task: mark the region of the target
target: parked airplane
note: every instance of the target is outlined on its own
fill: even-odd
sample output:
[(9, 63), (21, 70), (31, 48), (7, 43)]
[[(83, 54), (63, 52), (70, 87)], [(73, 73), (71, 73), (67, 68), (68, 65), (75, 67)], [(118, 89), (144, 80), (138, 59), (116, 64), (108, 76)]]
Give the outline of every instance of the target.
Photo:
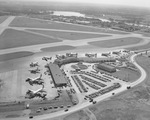
[(102, 53), (101, 56), (106, 56), (106, 57), (110, 56), (111, 52), (107, 53)]
[(123, 50), (123, 52), (130, 53), (130, 50)]
[(39, 62), (31, 62), (30, 65), (30, 67), (34, 67), (39, 66), (38, 63)]
[(33, 70), (29, 70), (30, 72), (34, 74), (39, 73), (40, 73), (40, 70), (37, 66), (37, 68)]
[(42, 78), (41, 79), (42, 75), (42, 73), (40, 76), (34, 79), (28, 78), (26, 79), (26, 83), (27, 82), (31, 85), (33, 86), (33, 84), (43, 85), (44, 82)]
[(66, 53), (66, 56), (69, 57), (77, 57), (78, 53)]
[(47, 61), (52, 59), (52, 57), (44, 57), (41, 59)]
[(115, 51), (111, 53), (113, 54), (119, 55), (121, 53), (121, 49), (120, 51)]
[(45, 99), (47, 94), (45, 90), (44, 91), (44, 86), (43, 84), (42, 88), (39, 89), (35, 91), (33, 90), (28, 90), (26, 93), (26, 97), (24, 98), (28, 98), (31, 99), (37, 97), (39, 97)]
[(97, 57), (97, 53), (93, 54), (94, 53), (86, 53), (85, 56), (90, 57)]
[(66, 57), (67, 56), (63, 55), (56, 54), (56, 58), (62, 60), (60, 59), (65, 59)]

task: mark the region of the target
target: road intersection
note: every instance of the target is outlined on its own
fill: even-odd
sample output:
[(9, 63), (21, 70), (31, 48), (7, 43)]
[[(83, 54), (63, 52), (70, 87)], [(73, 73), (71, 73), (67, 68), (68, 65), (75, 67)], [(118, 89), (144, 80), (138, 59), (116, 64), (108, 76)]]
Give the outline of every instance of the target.
[[(0, 55), (5, 54), (16, 52), (24, 51), (35, 52), (41, 52), (41, 50), (42, 48), (51, 47), (66, 45), (73, 46), (73, 47), (77, 47), (89, 45), (88, 43), (90, 42), (99, 41), (104, 41), (114, 39), (124, 38), (129, 37), (135, 37), (142, 38), (141, 42), (135, 44), (120, 46), (112, 48), (108, 48), (108, 50), (115, 49), (126, 48), (130, 47), (134, 47), (148, 44), (150, 42), (150, 38), (149, 37), (145, 37), (139, 34), (132, 33), (128, 34), (116, 34), (106, 33), (92, 32), (82, 31), (66, 30), (54, 29), (36, 28), (18, 27), (10, 27), (9, 25), (15, 18), (15, 16), (10, 16), (12, 17), (8, 17), (4, 22), (0, 24), (0, 35), (7, 29), (12, 29), (21, 31), (38, 35), (49, 38), (54, 38), (60, 40), (62, 40), (62, 42), (50, 43), (34, 45), (18, 47), (15, 48), (3, 49), (0, 50)], [(68, 32), (85, 33), (93, 34), (97, 34), (101, 35), (101, 34), (109, 35), (111, 36), (104, 37), (92, 38), (76, 40), (70, 40), (66, 39), (47, 35), (31, 31), (28, 30), (42, 30), (51, 31)], [(99, 50), (103, 50), (106, 48), (99, 48)]]
[[(141, 74), (140, 78), (137, 80), (131, 83), (127, 83), (127, 84), (121, 86), (120, 88), (107, 93), (96, 98), (94, 98), (94, 101), (99, 102), (106, 100), (109, 98), (115, 96), (111, 93), (114, 93), (115, 95), (118, 94), (119, 94), (127, 90), (127, 87), (134, 87), (138, 85), (145, 80), (147, 75), (145, 70), (138, 64), (136, 63), (135, 58), (136, 56), (140, 55), (140, 53), (138, 54), (133, 54), (130, 58), (130, 59), (133, 63), (139, 70)], [(69, 114), (80, 110), (90, 106), (94, 104), (93, 103), (88, 101), (89, 100), (82, 102), (81, 102), (77, 105), (70, 108), (69, 107), (69, 111), (65, 112), (64, 110), (56, 112), (56, 113), (45, 114), (38, 116), (33, 116), (35, 117), (31, 119), (36, 120), (43, 120), (50, 119), (55, 117), (59, 117), (60, 116)], [(18, 120), (26, 120), (30, 118), (27, 117), (19, 117)], [(7, 118), (4, 120), (17, 120), (17, 118), (13, 118), (9, 119), (11, 118), (7, 119)]]
[[(125, 47), (130, 47), (142, 45), (148, 44), (150, 40), (149, 39), (148, 37), (143, 37), (142, 35), (136, 34), (118, 35), (110, 34), (108, 34), (112, 36), (106, 37), (95, 38), (89, 39), (84, 39), (79, 42), (75, 41), (65, 40), (61, 41), (63, 42), (44, 44), (27, 46), (23, 47), (13, 48), (2, 50), (0, 50), (0, 54), (4, 54), (16, 52), (23, 51), (41, 52), (41, 49), (47, 47), (52, 47), (62, 45), (69, 45), (77, 47), (77, 46), (88, 45), (88, 41), (89, 42), (97, 41), (102, 40), (100, 41), (107, 40), (120, 38), (129, 37), (138, 37), (144, 39), (141, 42), (133, 45), (123, 46), (116, 47), (108, 49), (108, 51), (112, 49), (117, 49)], [(136, 67), (140, 70), (141, 76), (139, 79), (134, 82), (126, 84), (120, 88), (111, 92), (105, 94), (94, 99), (94, 101), (100, 102), (105, 100), (113, 96), (112, 93), (119, 94), (122, 92), (126, 91), (128, 86), (133, 87), (139, 84), (145, 80), (146, 78), (146, 73), (144, 69), (138, 64), (136, 63), (135, 58), (136, 56), (140, 54), (140, 53), (138, 54), (133, 54), (130, 59)], [(64, 110), (54, 113), (41, 115), (40, 116), (36, 116), (33, 118), (31, 119), (38, 120), (44, 120), (60, 116), (72, 113), (87, 107), (93, 105), (93, 103), (88, 102), (90, 101), (86, 101), (83, 103), (81, 103), (77, 105), (70, 108), (69, 107), (69, 111), (65, 112)], [(28, 32), (30, 32), (25, 30), (27, 29), (33, 29), (40, 30), (44, 30), (46, 29), (36, 28), (23, 28), (9, 27), (9, 24), (13, 21), (15, 17), (13, 16), (14, 17), (10, 17), (0, 25), (0, 35), (7, 29), (9, 28), (23, 31)], [(17, 118), (11, 118), (11, 120), (25, 120), (30, 119), (27, 117), (21, 117)], [(10, 120), (10, 118), (6, 118), (5, 120)], [(98, 34), (99, 33), (95, 33), (94, 31), (94, 34)], [(50, 29), (48, 30), (52, 30), (54, 29)], [(82, 31), (78, 31), (76, 32), (80, 32)], [(104, 50), (104, 49), (105, 48), (101, 49)], [(74, 32), (76, 31), (71, 31)], [(57, 31), (56, 29), (55, 31)], [(59, 29), (58, 31), (60, 31)], [(63, 31), (62, 29), (61, 31)], [(32, 33), (34, 33), (33, 31)], [(38, 34), (37, 32), (36, 34)], [(99, 48), (98, 50), (100, 50)], [(69, 31), (70, 33), (70, 30)]]

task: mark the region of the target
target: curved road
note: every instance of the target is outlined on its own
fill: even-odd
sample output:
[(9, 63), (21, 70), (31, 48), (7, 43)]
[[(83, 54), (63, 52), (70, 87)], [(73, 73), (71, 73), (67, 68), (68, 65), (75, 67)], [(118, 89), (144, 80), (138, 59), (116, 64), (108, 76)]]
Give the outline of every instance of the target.
[[(127, 91), (127, 86), (129, 86), (133, 87), (139, 84), (145, 80), (146, 76), (147, 76), (145, 71), (140, 65), (136, 63), (135, 58), (138, 54), (135, 54), (130, 57), (132, 58), (130, 58), (134, 65), (140, 70), (141, 74), (141, 76), (137, 81), (130, 83), (127, 84), (122, 86), (122, 87), (113, 91), (100, 96), (94, 99), (94, 101), (100, 102), (107, 99), (108, 98), (113, 96), (112, 93), (118, 94), (125, 91), (126, 89)], [(86, 102), (85, 102), (79, 105), (77, 105), (68, 109), (70, 110), (66, 112), (63, 111), (65, 110), (59, 111), (55, 113), (46, 114), (38, 116), (33, 116), (35, 117), (31, 119), (36, 120), (43, 120), (52, 118), (57, 117), (68, 114), (75, 112), (91, 105), (94, 105), (88, 101)], [(21, 117), (19, 118), (11, 118), (7, 119), (7, 118), (3, 120), (27, 120), (30, 118), (26, 117)]]
[[(108, 37), (95, 38), (87, 39), (83, 39), (83, 40), (79, 42), (77, 41), (63, 40), (62, 42), (46, 44), (36, 45), (21, 47), (8, 49), (4, 50), (0, 50), (0, 54), (4, 54), (9, 53), (29, 50), (33, 52), (33, 51), (36, 52), (38, 51), (39, 52), (41, 48), (46, 47), (50, 47), (62, 45), (80, 46), (84, 45), (88, 45), (88, 42), (101, 40), (107, 40), (119, 38), (128, 37), (138, 37), (143, 38), (145, 39), (141, 42), (133, 45), (127, 45), (130, 46), (135, 46), (143, 44), (145, 44), (149, 43), (148, 39), (150, 38), (146, 37), (141, 36), (143, 35), (136, 34), (118, 35), (110, 34), (108, 35), (113, 35)], [(95, 101), (99, 102), (104, 100), (110, 97), (112, 97), (112, 93), (113, 93), (117, 94), (122, 92), (126, 90), (127, 90), (127, 86), (129, 86), (133, 87), (144, 81), (146, 77), (146, 73), (144, 69), (139, 65), (136, 62), (134, 58), (138, 55), (136, 54), (135, 54), (131, 56), (131, 60), (140, 71), (141, 73), (141, 77), (136, 81), (135, 82), (124, 85), (120, 88), (118, 89), (103, 95), (94, 99), (94, 101)], [(68, 109), (70, 110), (66, 112), (62, 111), (56, 112), (57, 113), (45, 114), (40, 116), (36, 116), (32, 119), (36, 120), (40, 120), (49, 119), (55, 117), (57, 117), (63, 115), (69, 114), (71, 113), (79, 110), (89, 106), (93, 104), (88, 101), (87, 101), (83, 103), (75, 106), (71, 108)], [(8, 27), (8, 25), (12, 22), (15, 17), (9, 17), (8, 19), (1, 24), (0, 25), (0, 35), (2, 34), (4, 30), (8, 28), (12, 28), (13, 30), (13, 27)], [(11, 120), (27, 120), (30, 118), (26, 117), (23, 117), (19, 118), (12, 118)], [(110, 48), (113, 49), (125, 47), (128, 47), (126, 46), (122, 46), (120, 47)], [(25, 29), (23, 28), (17, 28), (20, 29)], [(7, 118), (5, 119), (6, 120), (7, 120)], [(10, 120), (10, 118), (8, 119), (9, 120)], [(30, 29), (32, 29), (31, 27)], [(37, 27), (36, 29), (38, 29)], [(79, 32), (78, 30), (77, 32)]]

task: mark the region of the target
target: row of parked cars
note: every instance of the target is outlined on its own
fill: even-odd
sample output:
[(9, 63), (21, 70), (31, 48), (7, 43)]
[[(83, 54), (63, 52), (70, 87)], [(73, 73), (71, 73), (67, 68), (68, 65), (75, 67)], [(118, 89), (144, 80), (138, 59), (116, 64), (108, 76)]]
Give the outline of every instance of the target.
[(104, 77), (108, 79), (113, 80), (115, 79), (107, 75), (103, 74), (103, 78)]
[[(64, 105), (60, 105), (62, 106), (57, 107), (59, 106), (55, 106), (43, 107), (44, 108), (40, 107), (39, 108), (36, 112), (37, 113), (39, 113), (43, 111), (41, 110), (45, 111), (49, 110), (56, 109), (64, 108)], [(65, 106), (68, 108), (69, 108), (72, 106), (70, 105)]]
[(98, 75), (94, 74), (90, 72), (85, 72), (85, 74), (95, 78), (104, 82), (110, 82), (111, 80)]
[(80, 71), (76, 72), (78, 71), (71, 71), (72, 74), (84, 74), (95, 78), (104, 82), (112, 82), (110, 81), (114, 78), (108, 78), (97, 75), (91, 72)]
[(99, 87), (94, 84), (88, 82), (84, 80), (81, 81), (83, 82), (90, 87), (96, 90), (99, 90), (101, 88)]
[(75, 83), (81, 93), (84, 92), (89, 92), (87, 90), (77, 75), (73, 75), (75, 76), (71, 76)]
[(97, 85), (101, 87), (105, 87), (108, 86), (102, 83), (92, 79), (83, 75), (79, 75), (81, 78), (87, 81)]
[(120, 83), (114, 83), (113, 85), (107, 88), (100, 90), (97, 92), (91, 94), (87, 96), (90, 100), (91, 99), (98, 97), (100, 95), (102, 95), (116, 89), (121, 87)]

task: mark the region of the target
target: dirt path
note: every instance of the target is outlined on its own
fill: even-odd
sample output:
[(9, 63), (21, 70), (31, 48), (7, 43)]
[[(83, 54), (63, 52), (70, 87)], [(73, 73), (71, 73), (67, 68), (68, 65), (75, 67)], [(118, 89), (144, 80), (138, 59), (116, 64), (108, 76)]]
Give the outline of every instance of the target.
[(87, 108), (83, 109), (85, 113), (89, 116), (90, 120), (97, 120), (97, 119), (93, 113), (88, 109), (90, 108)]

